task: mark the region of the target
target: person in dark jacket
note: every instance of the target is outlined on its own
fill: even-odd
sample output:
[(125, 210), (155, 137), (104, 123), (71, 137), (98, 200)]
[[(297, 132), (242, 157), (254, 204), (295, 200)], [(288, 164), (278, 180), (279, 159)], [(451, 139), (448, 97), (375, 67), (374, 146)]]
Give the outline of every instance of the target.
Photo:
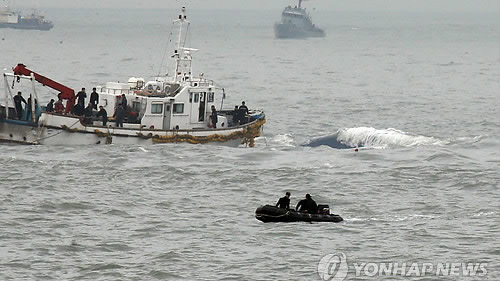
[(233, 116), (232, 122), (232, 126), (238, 126), (239, 124), (239, 110), (238, 105), (236, 105), (233, 112), (232, 113), (232, 118)]
[(318, 209), (316, 202), (312, 199), (310, 194), (306, 194), (306, 199), (303, 199), (299, 201), (296, 207), (296, 211), (311, 213), (317, 213), (317, 209)]
[(290, 196), (291, 196), (290, 192), (286, 192), (285, 196), (279, 199), (276, 205), (277, 207), (285, 209), (289, 209), (290, 207)]
[(84, 113), (85, 117), (92, 117), (93, 111), (93, 104), (91, 103), (89, 103), (87, 107), (85, 109)]
[(97, 114), (96, 117), (102, 117), (102, 120), (103, 126), (106, 126), (107, 122), (107, 111), (102, 107), (104, 106), (99, 106), (99, 110), (100, 109)]
[(248, 114), (248, 108), (245, 104), (245, 101), (242, 101), (242, 103), (239, 108), (238, 113), (239, 111), (239, 122), (241, 125), (247, 123), (247, 119), (246, 115)]
[(88, 106), (84, 109), (84, 123), (87, 124), (92, 124), (93, 108), (93, 104), (89, 102)]
[(248, 107), (245, 105), (245, 101), (242, 101), (242, 105), (240, 105), (239, 110), (243, 112), (244, 114), (248, 114)]
[(123, 127), (123, 122), (125, 115), (124, 109), (122, 105), (123, 104), (118, 104), (117, 108), (116, 106), (115, 117), (115, 121), (116, 127)]
[(27, 104), (26, 100), (22, 97), (22, 93), (20, 92), (18, 92), (16, 96), (15, 95), (13, 99), (14, 101), (15, 107), (18, 119), (21, 120), (23, 115), (23, 112), (22, 103), (23, 101), (26, 105)]
[[(26, 120), (31, 120), (32, 118), (32, 112), (33, 114), (32, 105), (32, 97), (31, 93), (29, 98), (28, 98), (25, 110), (26, 112)], [(35, 107), (35, 112), (36, 112), (38, 105), (38, 101), (35, 97), (34, 101), (35, 101), (34, 109)]]
[(212, 105), (211, 108), (212, 111), (210, 117), (212, 125), (212, 126), (214, 129), (217, 128), (217, 124), (218, 120), (217, 113), (216, 109), (214, 105)]
[(72, 113), (75, 115), (80, 116), (84, 115), (85, 109), (83, 104), (79, 103), (77, 103), (72, 109)]
[(54, 110), (54, 99), (51, 99), (49, 103), (46, 106), (46, 111), (49, 112), (53, 112)]
[(81, 107), (84, 108), (85, 106), (85, 99), (87, 96), (86, 91), (85, 93), (85, 88), (82, 88), (81, 91), (78, 92), (76, 96), (76, 97), (78, 100), (77, 104), (81, 104)]
[(121, 103), (120, 101), (122, 108), (123, 106), (124, 113), (128, 112), (127, 111), (127, 100), (124, 93), (123, 95), (122, 93), (121, 99)]
[(90, 104), (91, 102), (93, 106), (94, 107), (92, 108), (97, 110), (97, 105), (99, 101), (99, 95), (96, 91), (96, 89), (94, 86), (92, 93), (90, 95)]

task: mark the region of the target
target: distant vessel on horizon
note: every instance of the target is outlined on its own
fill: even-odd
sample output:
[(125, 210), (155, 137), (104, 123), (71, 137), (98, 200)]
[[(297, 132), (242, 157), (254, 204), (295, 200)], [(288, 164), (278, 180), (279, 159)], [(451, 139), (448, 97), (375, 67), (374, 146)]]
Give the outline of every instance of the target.
[(310, 16), (306, 12), (305, 8), (301, 8), (302, 1), (306, 0), (299, 0), (298, 6), (293, 7), (289, 6), (283, 10), (280, 23), (276, 23), (274, 26), (275, 38), (297, 38), (320, 37), (325, 37), (325, 32), (321, 29), (317, 27), (313, 24)]
[(40, 15), (34, 11), (34, 12), (27, 16), (21, 16), (20, 12), (15, 12), (10, 9), (8, 5), (0, 7), (0, 28), (28, 29), (29, 30), (50, 30), (53, 26), (53, 22), (46, 20), (44, 16)]

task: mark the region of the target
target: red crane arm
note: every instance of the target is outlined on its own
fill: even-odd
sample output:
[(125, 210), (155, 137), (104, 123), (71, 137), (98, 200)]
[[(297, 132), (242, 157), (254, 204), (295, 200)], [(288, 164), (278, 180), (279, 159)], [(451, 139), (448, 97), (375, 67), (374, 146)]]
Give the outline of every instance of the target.
[(26, 68), (25, 64), (19, 64), (13, 69), (14, 75), (20, 75), (31, 76), (32, 73), (35, 79), (35, 80), (42, 84), (43, 86), (47, 86), (60, 92), (59, 96), (63, 99), (67, 100), (66, 107), (66, 112), (70, 112), (75, 102), (75, 95), (74, 90), (51, 79), (41, 75)]

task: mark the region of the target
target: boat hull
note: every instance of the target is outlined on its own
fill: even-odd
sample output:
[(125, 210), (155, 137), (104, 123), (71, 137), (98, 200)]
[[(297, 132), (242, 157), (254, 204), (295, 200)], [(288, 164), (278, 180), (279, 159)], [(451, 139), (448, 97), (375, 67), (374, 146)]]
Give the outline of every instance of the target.
[(0, 119), (0, 141), (25, 144), (66, 145), (124, 144), (128, 145), (133, 144), (183, 143), (199, 144), (204, 143), (218, 143), (234, 147), (244, 144), (254, 146), (254, 138), (259, 136), (262, 127), (265, 122), (264, 114), (259, 118), (241, 126), (231, 128), (215, 129), (177, 130), (166, 130), (144, 129), (138, 124), (124, 124), (125, 127), (103, 126), (85, 124), (79, 117), (46, 113), (42, 113), (38, 123), (8, 119)]
[(320, 38), (325, 37), (325, 32), (321, 29), (314, 27), (308, 28), (302, 27), (302, 28), (292, 24), (277, 23), (274, 27), (275, 37), (281, 39), (305, 38), (314, 37)]
[(22, 144), (37, 144), (38, 134), (38, 125), (39, 124), (25, 121), (12, 120), (6, 119), (0, 119), (0, 142), (6, 142)]
[(0, 23), (0, 28), (8, 28), (17, 29), (32, 30), (36, 30), (47, 31), (53, 28), (53, 24), (49, 23), (43, 24), (34, 24), (16, 23)]
[(298, 212), (294, 210), (290, 209), (282, 209), (274, 206), (268, 205), (257, 208), (256, 213), (256, 218), (263, 222), (315, 222), (335, 222), (335, 223), (343, 221), (342, 217), (338, 215), (328, 214), (313, 214)]

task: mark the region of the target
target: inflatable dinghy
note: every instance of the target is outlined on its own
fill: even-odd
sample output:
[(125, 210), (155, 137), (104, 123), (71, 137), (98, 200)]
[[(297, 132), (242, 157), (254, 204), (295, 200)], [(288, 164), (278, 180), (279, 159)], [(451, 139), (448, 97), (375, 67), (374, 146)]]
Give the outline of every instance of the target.
[(297, 222), (301, 221), (308, 222), (340, 222), (344, 220), (341, 216), (333, 214), (329, 214), (329, 210), (328, 205), (318, 205), (319, 209), (318, 214), (313, 214), (301, 212), (298, 212), (292, 209), (285, 209), (279, 208), (275, 206), (269, 205), (265, 205), (260, 207), (256, 209), (256, 218), (261, 221), (266, 222)]

